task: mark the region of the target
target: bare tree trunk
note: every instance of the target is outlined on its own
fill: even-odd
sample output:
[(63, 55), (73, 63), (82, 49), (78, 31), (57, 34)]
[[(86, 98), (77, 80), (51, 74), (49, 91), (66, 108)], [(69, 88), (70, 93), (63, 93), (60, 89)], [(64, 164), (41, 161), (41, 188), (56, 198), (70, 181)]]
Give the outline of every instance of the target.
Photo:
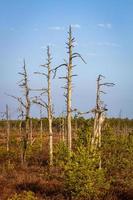
[(41, 141), (40, 146), (42, 152), (43, 144), (43, 128), (42, 119), (40, 119), (40, 137)]
[(23, 141), (23, 133), (22, 124), (22, 120), (20, 120), (19, 127), (19, 133), (21, 144), (20, 153), (21, 165), (25, 164), (24, 163), (23, 158), (23, 147), (22, 149)]
[(65, 66), (67, 70), (67, 75), (64, 77), (59, 77), (65, 79), (66, 79), (67, 82), (65, 87), (64, 87), (67, 91), (65, 95), (66, 99), (67, 107), (67, 126), (67, 143), (69, 151), (73, 150), (72, 149), (72, 127), (71, 123), (72, 113), (72, 77), (77, 76), (72, 74), (74, 65), (73, 64), (73, 59), (78, 57), (79, 58), (80, 58), (85, 62), (79, 53), (73, 52), (74, 45), (75, 39), (72, 35), (72, 30), (71, 26), (69, 27), (68, 38), (67, 46), (68, 52), (68, 61), (65, 60), (65, 63), (62, 64), (56, 68), (55, 67), (55, 71), (59, 68), (63, 66)]
[(20, 119), (19, 128), (19, 134), (21, 138), (22, 135), (22, 121)]
[(51, 65), (50, 67), (51, 61), (51, 57), (49, 47), (47, 47), (48, 64), (48, 114), (49, 130), (49, 147), (50, 161), (50, 165), (53, 165), (53, 138), (52, 123), (52, 101), (51, 97), (52, 99), (51, 94)]
[(66, 118), (62, 117), (62, 140), (64, 143), (65, 139), (65, 119)]
[(25, 102), (24, 104), (21, 100), (21, 102), (25, 109), (25, 132), (23, 132), (23, 147), (22, 145), (23, 151), (23, 163), (25, 166), (26, 162), (26, 154), (28, 143), (28, 139), (30, 124), (30, 120), (29, 116), (30, 112), (30, 104), (31, 106), (29, 94), (30, 90), (28, 83), (28, 77), (26, 69), (25, 59), (24, 61), (23, 70), (22, 74), (21, 72), (18, 74), (22, 75), (23, 79), (22, 78), (22, 82), (19, 86), (24, 89)]
[(67, 74), (68, 73), (67, 91), (67, 130), (68, 146), (68, 147), (71, 152), (72, 146), (72, 133), (71, 118), (71, 109), (72, 93), (72, 48), (71, 39), (72, 35), (71, 37), (71, 33), (70, 31), (69, 46), (69, 59), (68, 70)]
[(51, 68), (51, 63), (52, 57), (51, 59), (50, 49), (48, 45), (47, 50), (47, 63), (43, 65), (40, 66), (47, 68), (45, 69), (47, 69), (47, 73), (35, 72), (36, 74), (40, 74), (46, 77), (47, 79), (47, 88), (43, 88), (41, 89), (42, 93), (41, 95), (45, 93), (47, 93), (47, 103), (40, 98), (38, 98), (35, 100), (33, 102), (47, 109), (48, 118), (48, 122), (49, 128), (48, 126), (49, 132), (49, 164), (52, 165), (53, 165), (53, 139), (52, 122), (52, 103), (51, 86), (51, 74), (53, 71)]
[(25, 123), (25, 132), (23, 132), (23, 164), (26, 165), (26, 157), (28, 142), (29, 128), (29, 118), (26, 118)]
[(32, 119), (30, 119), (30, 139), (29, 137), (30, 141), (31, 146), (33, 142), (33, 126)]

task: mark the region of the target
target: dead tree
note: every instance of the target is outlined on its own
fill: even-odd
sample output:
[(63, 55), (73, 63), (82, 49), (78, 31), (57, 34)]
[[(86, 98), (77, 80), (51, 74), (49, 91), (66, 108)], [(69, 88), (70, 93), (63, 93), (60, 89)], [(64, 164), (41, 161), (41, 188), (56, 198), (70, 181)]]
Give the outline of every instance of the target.
[(52, 122), (53, 115), (52, 110), (52, 103), (51, 86), (51, 81), (53, 70), (51, 68), (51, 59), (52, 61), (49, 45), (47, 48), (47, 63), (43, 65), (40, 65), (44, 68), (46, 68), (47, 72), (45, 73), (46, 72), (41, 73), (43, 72), (35, 72), (35, 74), (39, 74), (45, 76), (47, 80), (47, 88), (43, 88), (39, 90), (42, 91), (42, 92), (40, 96), (44, 95), (42, 94), (47, 94), (47, 102), (42, 99), (42, 97), (40, 97), (33, 101), (35, 103), (40, 105), (46, 109), (47, 111), (48, 116), (49, 132), (49, 164), (52, 165), (53, 165), (53, 139)]
[(102, 78), (106, 78), (104, 76), (100, 75), (99, 75), (97, 79), (96, 94), (96, 104), (95, 108), (90, 110), (86, 112), (78, 112), (78, 115), (88, 114), (93, 113), (94, 115), (94, 123), (93, 132), (91, 140), (91, 149), (95, 150), (101, 147), (101, 133), (103, 124), (105, 120), (105, 112), (109, 109), (107, 109), (105, 104), (104, 103), (101, 99), (101, 94), (107, 94), (103, 91), (102, 87), (104, 86), (111, 87), (115, 85), (114, 83), (104, 82), (102, 84)]
[(40, 147), (41, 151), (43, 147), (43, 129), (42, 116), (42, 106), (40, 104), (40, 141), (41, 139)]
[(22, 76), (22, 78), (18, 83), (20, 88), (22, 88), (23, 96), (23, 98), (14, 96), (12, 95), (7, 95), (15, 99), (19, 102), (22, 116), (24, 117), (25, 125), (25, 130), (23, 131), (22, 138), (22, 164), (26, 164), (26, 154), (28, 143), (29, 126), (30, 118), (30, 108), (31, 104), (30, 97), (30, 92), (28, 76), (26, 68), (25, 59), (23, 62), (23, 71), (18, 73), (18, 74)]
[[(19, 130), (20, 142), (23, 143), (23, 135), (22, 124), (24, 120), (24, 109), (21, 102), (22, 102), (22, 98), (20, 96), (19, 100), (18, 113), (19, 126)], [(21, 164), (23, 165), (24, 164), (23, 155), (23, 148), (21, 148), (21, 155), (20, 153), (21, 157)]]
[(63, 60), (66, 62), (60, 65), (56, 68), (55, 69), (55, 74), (57, 70), (57, 69), (63, 66), (65, 66), (67, 71), (67, 73), (65, 77), (58, 77), (61, 79), (66, 79), (66, 86), (63, 88), (66, 90), (66, 94), (64, 95), (66, 99), (67, 107), (67, 142), (69, 151), (71, 151), (72, 147), (72, 127), (71, 123), (72, 113), (72, 78), (78, 75), (73, 74), (73, 67), (77, 66), (73, 64), (73, 59), (75, 58), (79, 58), (85, 63), (84, 59), (83, 59), (79, 53), (75, 52), (73, 52), (74, 45), (75, 39), (72, 35), (72, 29), (70, 25), (68, 33), (68, 42), (66, 43), (67, 47), (66, 47), (68, 51), (67, 50), (68, 56), (68, 60)]
[(18, 112), (19, 113), (18, 116), (18, 120), (20, 120), (19, 127), (19, 134), (21, 138), (21, 142), (22, 140), (22, 122), (24, 118), (24, 113), (22, 103), (21, 105), (22, 100), (23, 99), (19, 98), (20, 99), (19, 103)]
[[(103, 83), (101, 82), (103, 77), (105, 76), (99, 75), (97, 79), (96, 97), (96, 104), (95, 108), (90, 110), (86, 112), (78, 112), (78, 115), (88, 114), (93, 113), (94, 115), (94, 124), (93, 131), (91, 139), (91, 152), (95, 153), (95, 152), (100, 150), (101, 148), (102, 131), (102, 129), (105, 119), (105, 112), (108, 110), (104, 104), (104, 103), (101, 99), (101, 94), (106, 94), (103, 90), (103, 86), (111, 87), (115, 85), (114, 83), (104, 82)], [(101, 168), (101, 156), (99, 156), (99, 168)]]
[[(110, 87), (115, 85), (114, 83), (102, 82), (101, 83), (103, 77), (105, 76), (99, 75), (97, 81), (96, 98), (96, 106), (92, 111), (94, 114), (94, 128), (92, 137), (91, 142), (91, 150), (95, 152), (95, 150), (100, 150), (101, 148), (102, 129), (104, 121), (105, 121), (105, 112), (108, 110), (101, 99), (101, 94), (105, 94), (105, 92), (104, 92), (102, 87), (105, 86)], [(101, 156), (99, 156), (99, 168), (101, 168)]]
[(94, 129), (91, 142), (92, 148), (97, 149), (95, 148), (100, 148), (101, 146), (101, 131), (105, 118), (105, 112), (108, 110), (101, 99), (101, 93), (104, 94), (105, 94), (105, 93), (102, 88), (103, 86), (107, 86), (109, 87), (114, 86), (114, 83), (110, 83), (106, 82), (102, 83), (102, 78), (104, 78), (104, 76), (100, 75), (99, 74), (97, 81), (96, 98), (96, 107), (91, 111), (94, 112)]
[(33, 139), (33, 128), (32, 117), (30, 120), (30, 129), (29, 140), (31, 145), (32, 145), (34, 140)]
[(65, 144), (65, 132), (66, 128), (65, 130), (66, 122), (66, 118), (64, 114), (62, 112), (61, 123), (61, 132), (62, 140)]
[(28, 76), (26, 68), (25, 60), (24, 59), (23, 67), (23, 71), (18, 73), (22, 76), (22, 78), (19, 85), (23, 90), (24, 94), (24, 98), (25, 98), (24, 102), (21, 101), (21, 103), (25, 109), (25, 133), (23, 133), (23, 163), (27, 162), (26, 161), (26, 154), (28, 143), (29, 126), (30, 112), (30, 108), (31, 104), (30, 99), (30, 95), (29, 97), (30, 90), (28, 82), (29, 80), (28, 81)]

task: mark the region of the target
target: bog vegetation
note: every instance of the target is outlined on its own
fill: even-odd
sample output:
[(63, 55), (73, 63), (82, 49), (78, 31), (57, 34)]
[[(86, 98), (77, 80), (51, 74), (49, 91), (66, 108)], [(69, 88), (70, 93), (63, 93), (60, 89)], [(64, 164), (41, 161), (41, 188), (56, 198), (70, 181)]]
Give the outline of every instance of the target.
[[(43, 72), (35, 72), (36, 75), (41, 75), (48, 83), (41, 88), (33, 89), (29, 88), (29, 75), (27, 73), (26, 63), (24, 59), (22, 70), (19, 74), (21, 78), (18, 86), (23, 90), (22, 96), (18, 97), (11, 94), (7, 94), (9, 99), (10, 98), (18, 103), (18, 119), (11, 121), (8, 104), (2, 114), (3, 118), (0, 122), (0, 200), (41, 200), (46, 199), (61, 200), (65, 199), (72, 200), (80, 200), (84, 199), (89, 200), (120, 200), (133, 199), (133, 162), (132, 158), (133, 152), (133, 120), (117, 118), (106, 118), (107, 107), (103, 101), (102, 96), (105, 92), (105, 88), (114, 86), (114, 83), (107, 82), (103, 75), (98, 76), (96, 82), (96, 106), (87, 111), (79, 111), (78, 108), (72, 107), (72, 85), (73, 77), (76, 76), (73, 72), (73, 60), (80, 58), (86, 65), (86, 62), (79, 53), (74, 51), (74, 46), (75, 38), (73, 37), (71, 25), (69, 28), (67, 46), (68, 59), (63, 61), (65, 62), (54, 68), (52, 65), (52, 58), (49, 45), (47, 48), (46, 64), (41, 65)], [(58, 76), (58, 71), (65, 67), (67, 73), (59, 79), (66, 79), (66, 85), (64, 85), (66, 105), (66, 111), (59, 117), (54, 117), (52, 97), (52, 80)], [(32, 104), (36, 104), (40, 110), (40, 119), (30, 117), (30, 111)], [(42, 110), (47, 110), (47, 117), (42, 117)], [(86, 119), (82, 116), (88, 115), (92, 113), (94, 117)], [(38, 94), (31, 98), (31, 91)]]

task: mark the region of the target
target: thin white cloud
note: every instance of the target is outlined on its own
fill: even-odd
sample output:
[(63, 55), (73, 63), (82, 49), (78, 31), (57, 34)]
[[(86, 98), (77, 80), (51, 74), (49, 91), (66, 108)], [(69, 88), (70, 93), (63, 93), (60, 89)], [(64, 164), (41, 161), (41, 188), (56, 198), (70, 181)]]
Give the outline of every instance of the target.
[(117, 43), (113, 42), (101, 42), (97, 43), (98, 46), (102, 46), (115, 47), (119, 47), (121, 46)]
[(100, 23), (96, 25), (100, 28), (111, 29), (112, 28), (112, 24), (110, 23)]
[(82, 27), (78, 24), (71, 24), (71, 27), (74, 28), (80, 28)]
[(103, 28), (105, 28), (105, 24), (101, 23), (100, 24), (99, 22), (98, 27)]
[(52, 26), (47, 29), (59, 31), (61, 30), (64, 30), (66, 28), (62, 26), (63, 27), (59, 26)]

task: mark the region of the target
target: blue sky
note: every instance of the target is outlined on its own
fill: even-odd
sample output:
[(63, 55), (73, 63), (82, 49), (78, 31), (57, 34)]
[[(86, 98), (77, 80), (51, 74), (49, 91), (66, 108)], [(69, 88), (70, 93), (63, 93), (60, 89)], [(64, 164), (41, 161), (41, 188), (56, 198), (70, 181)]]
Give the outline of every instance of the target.
[[(81, 53), (87, 63), (86, 65), (77, 59), (74, 63), (78, 65), (73, 71), (79, 76), (74, 78), (73, 97), (72, 105), (82, 111), (85, 111), (95, 106), (95, 95), (96, 79), (99, 73), (106, 76), (106, 81), (115, 82), (116, 86), (112, 88), (105, 88), (107, 94), (102, 98), (108, 106), (108, 115), (117, 117), (121, 109), (123, 117), (133, 118), (133, 77), (133, 61), (132, 57), (133, 47), (133, 0), (46, 0), (0, 0), (0, 67), (1, 71), (0, 76), (0, 111), (4, 111), (6, 102), (10, 107), (12, 116), (13, 118), (16, 114), (17, 103), (13, 101), (10, 97), (5, 96), (4, 92), (20, 96), (21, 92), (16, 83), (20, 78), (18, 74), (21, 70), (23, 58), (26, 58), (27, 70), (30, 75), (30, 84), (32, 88), (37, 88), (46, 83), (41, 77), (36, 77), (32, 72), (39, 70), (39, 65), (45, 63), (46, 53), (46, 46), (50, 44), (53, 60), (53, 67), (58, 66), (67, 56), (65, 46), (67, 35), (68, 26), (71, 24), (73, 28), (73, 34), (76, 39), (76, 45), (75, 50)], [(65, 103), (64, 98), (62, 95), (64, 92), (62, 88), (64, 82), (56, 78), (53, 82), (53, 101), (55, 110), (55, 114), (60, 114), (65, 108)], [(33, 116), (37, 116), (39, 112), (36, 106), (33, 106), (31, 113)], [(65, 73), (60, 71), (58, 75)]]

